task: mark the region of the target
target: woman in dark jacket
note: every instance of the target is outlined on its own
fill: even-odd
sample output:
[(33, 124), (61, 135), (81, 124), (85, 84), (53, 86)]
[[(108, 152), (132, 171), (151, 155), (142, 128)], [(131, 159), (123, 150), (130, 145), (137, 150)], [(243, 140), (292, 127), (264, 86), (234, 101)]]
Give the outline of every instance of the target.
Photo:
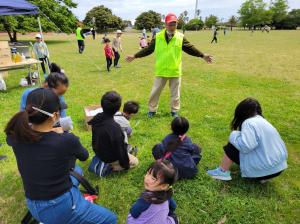
[[(108, 210), (84, 199), (78, 187), (78, 182), (70, 177), (70, 168), (74, 168), (76, 159), (83, 161), (88, 159), (88, 151), (81, 144), (78, 137), (70, 133), (63, 132), (62, 129), (54, 129), (53, 126), (58, 121), (60, 117), (59, 113), (60, 107), (59, 97), (50, 89), (39, 88), (31, 92), (27, 98), (25, 110), (17, 113), (9, 122), (5, 130), (8, 145), (12, 146), (17, 162), (18, 167), (23, 183), (27, 206), (34, 218), (40, 222), (50, 224), (72, 224), (91, 223), (113, 224), (117, 223), (115, 214)], [(78, 166), (74, 169), (80, 172), (81, 170)]]

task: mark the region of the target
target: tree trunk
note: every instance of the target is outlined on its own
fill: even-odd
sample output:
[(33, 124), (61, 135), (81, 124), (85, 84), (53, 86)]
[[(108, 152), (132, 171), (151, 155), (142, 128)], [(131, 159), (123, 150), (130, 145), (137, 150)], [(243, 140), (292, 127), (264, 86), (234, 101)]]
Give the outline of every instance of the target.
[(6, 30), (9, 36), (11, 43), (13, 40), (13, 38), (10, 32), (11, 31)]
[(15, 31), (13, 31), (13, 34), (11, 33), (9, 28), (7, 24), (4, 23), (4, 28), (8, 34), (10, 39), (10, 42), (17, 42), (17, 32)]
[(17, 32), (15, 31), (13, 31), (13, 42), (17, 42)]

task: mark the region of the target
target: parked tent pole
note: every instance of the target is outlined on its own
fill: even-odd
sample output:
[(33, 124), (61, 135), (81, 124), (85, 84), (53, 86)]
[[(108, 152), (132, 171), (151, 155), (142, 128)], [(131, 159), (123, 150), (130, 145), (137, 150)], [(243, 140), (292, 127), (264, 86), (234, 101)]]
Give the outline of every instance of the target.
[[(40, 19), (39, 15), (38, 17), (37, 20), (38, 18), (39, 29), (42, 39), (43, 43), (44, 41), (42, 30)], [(48, 68), (49, 73), (50, 75), (50, 66), (48, 62), (49, 62), (49, 58), (47, 61), (46, 59), (46, 64)]]
[(42, 41), (44, 39), (43, 36), (41, 25), (40, 18), (38, 15), (38, 19), (37, 17), (39, 26), (40, 33), (42, 37)]

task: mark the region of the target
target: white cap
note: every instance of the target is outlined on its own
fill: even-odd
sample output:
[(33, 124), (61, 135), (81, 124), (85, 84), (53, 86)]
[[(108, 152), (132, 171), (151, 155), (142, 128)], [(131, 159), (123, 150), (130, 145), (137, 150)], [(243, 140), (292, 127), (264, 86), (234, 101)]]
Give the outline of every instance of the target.
[(36, 34), (35, 38), (37, 38), (42, 39), (42, 38), (41, 34)]
[(117, 30), (117, 34), (122, 34), (122, 31), (121, 30)]

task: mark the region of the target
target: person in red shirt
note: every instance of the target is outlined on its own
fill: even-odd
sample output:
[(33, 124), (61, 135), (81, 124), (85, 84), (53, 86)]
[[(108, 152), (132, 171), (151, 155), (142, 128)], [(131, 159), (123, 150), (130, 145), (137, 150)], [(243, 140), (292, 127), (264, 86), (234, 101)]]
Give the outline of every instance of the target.
[(104, 48), (105, 54), (107, 65), (107, 71), (110, 71), (110, 68), (112, 64), (112, 58), (114, 57), (114, 53), (112, 48), (110, 44), (110, 40), (107, 38), (104, 40), (105, 46)]

